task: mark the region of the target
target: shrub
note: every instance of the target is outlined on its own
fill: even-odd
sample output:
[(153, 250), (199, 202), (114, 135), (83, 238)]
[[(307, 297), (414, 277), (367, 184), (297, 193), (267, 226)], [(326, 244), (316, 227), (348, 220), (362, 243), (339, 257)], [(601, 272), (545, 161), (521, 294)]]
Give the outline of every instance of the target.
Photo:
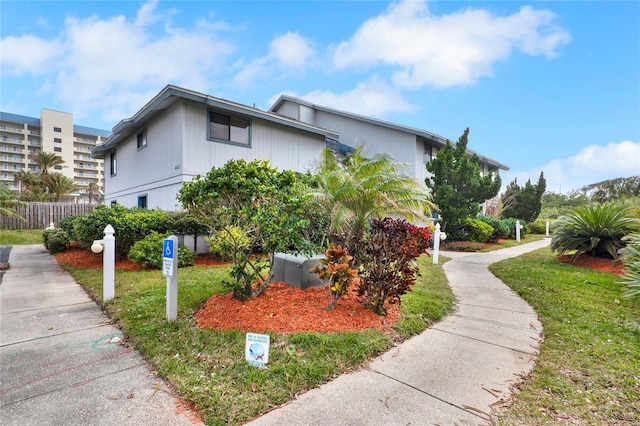
[[(513, 218), (501, 219), (505, 224), (509, 230), (509, 234), (508, 238), (512, 239), (516, 239), (516, 225), (517, 219)], [(527, 222), (520, 220), (520, 224), (522, 227), (520, 234), (521, 238), (524, 238), (528, 232)]]
[(232, 255), (234, 251), (239, 249), (244, 251), (248, 249), (250, 244), (250, 240), (244, 231), (238, 227), (234, 226), (227, 226), (221, 230), (212, 232), (210, 236), (205, 238), (209, 244), (209, 250), (215, 256), (224, 261), (228, 261), (232, 259)]
[(181, 212), (173, 212), (166, 214), (159, 226), (158, 232), (171, 232), (177, 235), (188, 235), (194, 237), (194, 251), (197, 251), (197, 246), (198, 236), (203, 235), (207, 235), (209, 232), (209, 228), (201, 222), (197, 216), (187, 211)]
[(70, 242), (69, 237), (65, 231), (61, 229), (55, 229), (51, 230), (44, 230), (43, 235), (44, 244), (50, 254), (54, 254), (65, 250)]
[(362, 261), (358, 291), (359, 295), (364, 297), (364, 303), (366, 307), (381, 315), (386, 315), (386, 304), (400, 303), (400, 297), (411, 289), (419, 272), (416, 261), (419, 256), (426, 253), (431, 241), (429, 229), (415, 226), (402, 219), (372, 219), (370, 234), (360, 247)]
[[(163, 246), (163, 242), (171, 233), (161, 234), (153, 231), (142, 240), (135, 243), (130, 250), (128, 256), (129, 260), (138, 263), (158, 269), (162, 269), (163, 263), (163, 258), (162, 254)], [(183, 267), (195, 265), (195, 253), (184, 247), (178, 247), (178, 267)]]
[(510, 235), (510, 231), (509, 224), (502, 219), (498, 219), (490, 216), (479, 216), (477, 219), (493, 227), (493, 232), (489, 237), (487, 241), (496, 242), (500, 239), (507, 239)]
[(75, 234), (76, 219), (80, 216), (70, 216), (61, 220), (59, 224), (59, 228), (65, 231), (71, 241), (77, 241), (76, 232)]
[[(533, 234), (546, 234), (546, 220), (538, 219), (533, 222), (528, 224), (527, 225), (527, 231)], [(551, 225), (550, 227), (550, 233), (551, 231)]]
[(626, 244), (619, 252), (621, 260), (625, 266), (623, 283), (627, 288), (625, 295), (625, 297), (640, 297), (640, 233), (633, 233), (628, 236), (622, 238)]
[(606, 203), (587, 206), (580, 206), (576, 208), (569, 214), (558, 219), (556, 228), (551, 241), (551, 249), (562, 255), (568, 252), (574, 252), (572, 260), (576, 259), (580, 254), (585, 253), (595, 257), (618, 259), (618, 252), (625, 244), (622, 238), (640, 229), (640, 220), (632, 217), (628, 206), (620, 203)]
[(467, 240), (469, 241), (482, 243), (487, 242), (493, 233), (494, 230), (492, 226), (478, 219), (467, 218), (465, 221), (462, 228), (467, 236)]

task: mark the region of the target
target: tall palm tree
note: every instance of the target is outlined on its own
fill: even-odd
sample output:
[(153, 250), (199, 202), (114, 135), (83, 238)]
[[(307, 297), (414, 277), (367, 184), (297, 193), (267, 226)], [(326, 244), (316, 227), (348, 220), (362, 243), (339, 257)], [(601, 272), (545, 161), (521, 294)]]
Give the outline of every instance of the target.
[(73, 192), (79, 190), (79, 185), (72, 179), (66, 176), (61, 173), (50, 173), (43, 177), (46, 186), (49, 190), (49, 194), (53, 197), (53, 202), (59, 202), (60, 198)]
[(89, 200), (89, 204), (91, 204), (93, 197), (96, 197), (96, 201), (100, 195), (102, 195), (101, 187), (99, 183), (96, 181), (91, 181), (87, 186), (83, 188), (83, 193), (88, 196)]
[(54, 153), (50, 153), (42, 151), (35, 154), (30, 154), (29, 158), (37, 164), (40, 168), (42, 174), (49, 174), (49, 170), (54, 167), (60, 165), (64, 164), (65, 161), (62, 158), (62, 157)]
[(329, 209), (331, 218), (331, 232), (335, 235), (342, 234), (345, 244), (351, 248), (363, 237), (370, 219), (388, 216), (399, 217), (411, 221), (424, 220), (426, 214), (430, 214), (437, 208), (432, 202), (429, 194), (420, 184), (411, 177), (402, 173), (403, 166), (385, 154), (378, 154), (371, 158), (367, 158), (362, 155), (363, 146), (360, 146), (341, 162), (329, 148), (323, 152), (321, 168), (318, 174), (319, 188), (312, 193), (320, 203)]

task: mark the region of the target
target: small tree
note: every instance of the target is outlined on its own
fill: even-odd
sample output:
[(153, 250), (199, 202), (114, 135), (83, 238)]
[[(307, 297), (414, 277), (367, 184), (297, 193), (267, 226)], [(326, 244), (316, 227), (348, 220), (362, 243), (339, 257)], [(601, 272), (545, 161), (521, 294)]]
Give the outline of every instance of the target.
[(478, 165), (479, 161), (478, 156), (474, 154), (469, 157), (467, 149), (469, 129), (467, 128), (454, 147), (448, 140), (443, 149), (438, 152), (437, 157), (426, 164), (427, 170), (431, 173), (431, 177), (425, 179), (426, 184), (433, 194), (433, 201), (440, 210), (442, 230), (454, 230), (470, 217), (474, 217), (481, 211), (481, 203), (496, 196), (502, 183), (500, 177), (491, 175), (481, 176)]
[(0, 184), (0, 215), (5, 216), (12, 217), (16, 217), (24, 221), (26, 220), (17, 213), (17, 208), (26, 205), (25, 203), (18, 200), (16, 195), (4, 184)]
[(504, 207), (501, 213), (501, 218), (514, 218), (523, 220), (527, 222), (534, 222), (539, 215), (542, 207), (542, 197), (546, 189), (546, 182), (542, 171), (537, 182), (534, 186), (529, 179), (523, 188), (517, 184), (517, 178), (509, 184), (501, 198)]

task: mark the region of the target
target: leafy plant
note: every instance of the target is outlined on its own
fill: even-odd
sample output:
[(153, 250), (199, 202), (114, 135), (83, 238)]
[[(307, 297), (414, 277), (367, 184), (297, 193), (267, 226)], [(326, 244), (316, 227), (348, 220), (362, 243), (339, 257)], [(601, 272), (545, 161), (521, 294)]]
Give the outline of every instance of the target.
[(50, 254), (58, 253), (66, 250), (70, 241), (69, 237), (65, 231), (61, 229), (48, 229), (43, 232), (43, 236), (44, 244)]
[(620, 257), (625, 267), (623, 284), (625, 284), (627, 288), (625, 295), (627, 297), (640, 297), (640, 233), (636, 232), (624, 237), (623, 240), (626, 244), (626, 246), (619, 250)]
[(516, 227), (518, 220), (522, 227), (520, 230), (520, 238), (524, 238), (528, 232), (527, 224), (525, 221), (514, 218), (507, 218), (502, 220), (503, 222), (509, 230), (508, 238), (512, 239), (516, 239)]
[(65, 231), (69, 237), (71, 241), (78, 241), (77, 237), (75, 233), (76, 220), (78, 216), (68, 216), (61, 220), (59, 224), (59, 228)]
[(481, 220), (477, 219), (467, 218), (462, 224), (454, 228), (450, 233), (452, 235), (452, 239), (458, 241), (467, 241), (483, 243), (488, 241), (493, 234), (494, 230), (492, 226)]
[(618, 251), (626, 244), (622, 238), (640, 229), (640, 220), (630, 216), (630, 207), (618, 202), (614, 203), (596, 204), (589, 206), (579, 206), (571, 213), (558, 219), (551, 243), (551, 249), (561, 255), (573, 251), (572, 261), (582, 254), (587, 253), (592, 256), (597, 257), (618, 259)]
[(319, 278), (324, 281), (329, 281), (330, 302), (326, 310), (333, 310), (341, 296), (347, 293), (350, 287), (358, 281), (358, 269), (352, 266), (353, 257), (349, 255), (347, 250), (341, 246), (332, 244), (329, 249), (325, 251), (325, 258), (321, 258), (318, 264), (311, 268), (309, 272), (318, 274)]
[(220, 230), (213, 231), (213, 233), (205, 239), (209, 242), (209, 251), (220, 259), (226, 261), (231, 260), (234, 251), (245, 251), (249, 248), (250, 240), (243, 230), (239, 227), (230, 225)]
[[(135, 243), (129, 252), (128, 257), (131, 261), (158, 269), (162, 269), (163, 265), (163, 256), (162, 252), (164, 239), (170, 236), (170, 233), (161, 234), (153, 231), (143, 239)], [(195, 253), (184, 247), (178, 246), (178, 267), (194, 266), (195, 262)]]
[(402, 219), (372, 219), (370, 235), (361, 246), (363, 262), (360, 266), (360, 279), (358, 287), (358, 294), (363, 297), (365, 306), (380, 315), (386, 315), (386, 304), (400, 303), (402, 295), (411, 290), (419, 271), (416, 259), (426, 252), (430, 244), (430, 235), (429, 228), (415, 226)]
[[(533, 222), (527, 224), (528, 231), (533, 234), (546, 234), (546, 226), (547, 220), (538, 219)], [(550, 233), (551, 231), (551, 223), (550, 225)]]
[(509, 238), (511, 231), (510, 233), (509, 223), (502, 219), (498, 219), (491, 216), (479, 216), (477, 219), (491, 226), (493, 230), (487, 241), (492, 242), (496, 242), (500, 239), (505, 239)]
[(476, 252), (485, 248), (485, 244), (481, 243), (466, 241), (448, 241), (448, 240), (441, 244), (441, 248), (444, 250), (456, 251), (461, 252)]

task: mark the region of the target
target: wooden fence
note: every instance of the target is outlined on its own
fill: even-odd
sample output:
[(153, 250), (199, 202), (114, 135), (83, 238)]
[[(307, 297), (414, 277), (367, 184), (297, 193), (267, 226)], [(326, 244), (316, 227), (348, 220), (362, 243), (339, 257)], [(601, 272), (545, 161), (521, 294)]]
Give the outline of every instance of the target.
[(23, 221), (18, 218), (10, 217), (3, 215), (0, 216), (0, 229), (45, 229), (52, 221), (57, 228), (61, 220), (70, 216), (81, 215), (92, 212), (96, 206), (92, 204), (46, 203), (30, 202), (24, 207), (18, 207), (16, 210), (19, 215), (26, 220)]

